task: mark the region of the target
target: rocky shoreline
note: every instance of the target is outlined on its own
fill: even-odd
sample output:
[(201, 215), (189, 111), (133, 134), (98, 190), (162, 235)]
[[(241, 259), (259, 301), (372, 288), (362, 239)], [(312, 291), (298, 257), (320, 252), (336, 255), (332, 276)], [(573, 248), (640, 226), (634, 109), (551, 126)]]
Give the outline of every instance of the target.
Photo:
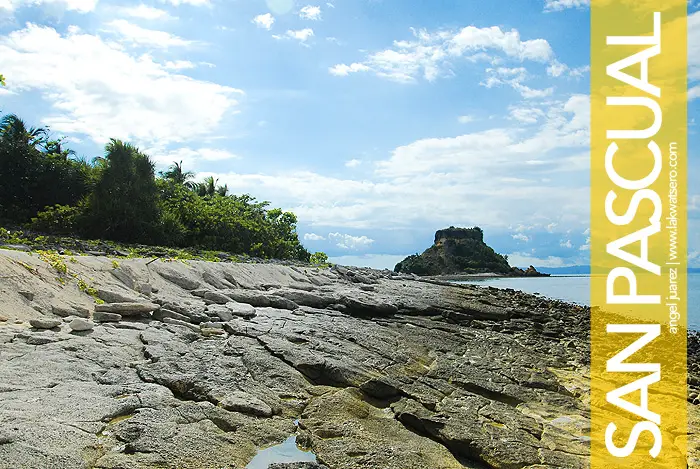
[[(464, 285), (387, 271), (338, 267), (330, 269), (280, 265), (87, 257), (48, 259), (22, 252), (0, 251), (0, 468), (245, 468), (258, 451), (296, 436), (297, 444), (315, 453), (318, 463), (270, 464), (269, 469), (327, 468), (331, 469), (588, 468), (589, 441), (588, 356), (589, 309), (510, 290)], [(700, 467), (699, 432), (700, 341), (693, 335), (689, 341), (689, 467)]]

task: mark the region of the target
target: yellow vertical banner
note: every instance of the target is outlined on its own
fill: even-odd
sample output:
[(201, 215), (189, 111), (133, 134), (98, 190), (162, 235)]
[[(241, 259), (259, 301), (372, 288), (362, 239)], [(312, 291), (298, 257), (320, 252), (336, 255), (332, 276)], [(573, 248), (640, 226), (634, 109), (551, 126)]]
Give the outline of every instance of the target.
[(591, 468), (686, 468), (687, 424), (686, 236), (687, 142), (687, 0), (591, 0), (591, 420)]

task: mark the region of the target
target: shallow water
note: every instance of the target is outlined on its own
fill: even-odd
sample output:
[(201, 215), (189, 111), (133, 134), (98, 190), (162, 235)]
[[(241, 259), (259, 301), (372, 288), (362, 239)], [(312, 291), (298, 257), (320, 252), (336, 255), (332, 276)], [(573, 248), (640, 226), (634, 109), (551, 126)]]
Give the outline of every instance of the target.
[(272, 463), (310, 462), (316, 462), (316, 456), (311, 452), (305, 451), (299, 448), (296, 444), (296, 436), (290, 436), (283, 443), (261, 450), (257, 454), (246, 467), (246, 469), (267, 469), (268, 465)]
[[(590, 278), (586, 275), (578, 276), (557, 276), (533, 278), (476, 278), (455, 283), (464, 283), (501, 288), (510, 288), (530, 293), (538, 293), (546, 297), (584, 305), (590, 304)], [(700, 331), (700, 274), (691, 272), (688, 276), (688, 290), (687, 294), (688, 306), (688, 328)]]

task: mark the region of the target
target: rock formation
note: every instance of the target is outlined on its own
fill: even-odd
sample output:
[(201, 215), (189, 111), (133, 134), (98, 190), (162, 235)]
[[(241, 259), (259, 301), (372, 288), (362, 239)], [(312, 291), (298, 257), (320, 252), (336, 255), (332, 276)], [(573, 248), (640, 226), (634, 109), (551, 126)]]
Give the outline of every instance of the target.
[(422, 253), (409, 256), (395, 266), (395, 272), (411, 273), (423, 276), (453, 275), (487, 273), (492, 273), (507, 276), (543, 276), (532, 265), (525, 271), (518, 268), (513, 268), (508, 264), (507, 257), (497, 253), (483, 241), (483, 232), (479, 227), (469, 228), (459, 228), (451, 227), (436, 232), (434, 244)]
[[(394, 272), (343, 268), (323, 269), (261, 264), (120, 260), (118, 267), (106, 258), (80, 257), (68, 265), (68, 277), (60, 282), (51, 266), (25, 252), (0, 253), (0, 402), (0, 468), (150, 468), (243, 469), (258, 451), (295, 435), (298, 444), (313, 451), (319, 463), (273, 464), (271, 468), (383, 469), (538, 468), (586, 468), (589, 450), (588, 353), (589, 309), (512, 291), (418, 279)], [(692, 433), (698, 432), (698, 340), (691, 337), (689, 413)], [(690, 467), (698, 467), (698, 439), (690, 436)], [(75, 278), (91, 283), (89, 291), (74, 282)]]

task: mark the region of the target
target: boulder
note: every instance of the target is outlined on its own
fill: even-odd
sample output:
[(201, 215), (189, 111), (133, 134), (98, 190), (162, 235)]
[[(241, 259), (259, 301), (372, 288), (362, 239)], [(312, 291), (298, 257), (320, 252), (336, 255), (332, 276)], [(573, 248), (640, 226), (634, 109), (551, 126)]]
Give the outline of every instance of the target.
[(78, 332), (82, 332), (92, 330), (95, 326), (93, 322), (82, 318), (76, 318), (69, 323), (69, 327), (70, 327), (72, 331)]
[(51, 329), (59, 327), (62, 323), (62, 321), (58, 319), (48, 318), (36, 318), (29, 321), (31, 326), (37, 329)]

